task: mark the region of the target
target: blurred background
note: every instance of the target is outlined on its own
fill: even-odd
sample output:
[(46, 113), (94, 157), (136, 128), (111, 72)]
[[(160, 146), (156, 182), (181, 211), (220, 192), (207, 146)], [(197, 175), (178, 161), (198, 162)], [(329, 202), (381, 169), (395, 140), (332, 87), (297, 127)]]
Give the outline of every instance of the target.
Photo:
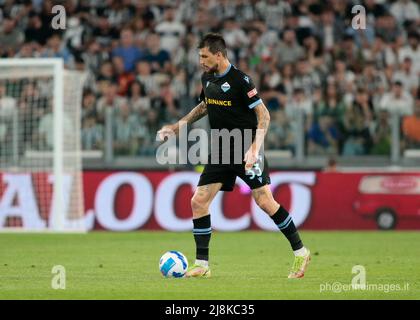
[[(412, 244), (420, 242), (420, 7), (418, 1), (404, 0), (90, 0), (0, 0), (0, 298), (70, 299), (114, 298), (179, 299), (191, 299), (356, 298), (420, 298), (420, 247)], [(174, 123), (196, 106), (202, 88), (197, 46), (201, 37), (208, 32), (221, 32), (228, 45), (228, 57), (232, 63), (251, 77), (272, 117), (264, 146), (270, 169), (271, 188), (274, 198), (289, 211), (307, 246), (312, 250), (316, 267), (307, 282), (297, 289), (295, 284), (277, 281), (287, 269), (290, 251), (286, 241), (277, 241), (278, 228), (254, 201), (249, 187), (239, 178), (232, 192), (218, 192), (210, 207), (212, 230), (217, 232), (212, 240), (211, 259), (218, 275), (198, 292), (192, 285), (172, 286), (158, 280), (157, 260), (166, 250), (181, 250), (192, 261), (194, 250), (191, 200), (203, 167), (191, 164), (161, 165), (156, 160), (156, 132), (165, 124)], [(369, 285), (405, 285), (405, 291), (390, 293), (379, 289), (349, 292), (339, 296), (334, 289), (326, 296), (322, 285), (348, 284), (355, 267), (361, 267), (352, 280), (366, 278), (365, 265), (368, 269)], [(55, 276), (55, 266), (68, 269), (69, 291), (51, 290), (49, 274)], [(82, 71), (86, 77), (81, 91), (79, 72), (62, 71), (60, 60), (51, 61), (43, 58), (61, 58), (68, 70)], [(189, 128), (209, 128), (206, 116)], [(57, 18), (56, 5), (63, 5), (67, 16)], [(86, 234), (54, 234), (61, 232), (90, 232)], [(23, 230), (37, 233), (9, 233)], [(64, 29), (52, 27), (63, 22)], [(82, 164), (80, 157), (79, 139), (82, 147)]]
[[(162, 168), (155, 160), (156, 132), (162, 125), (175, 122), (197, 104), (201, 87), (197, 48), (198, 41), (206, 32), (221, 32), (229, 47), (228, 56), (232, 63), (251, 76), (271, 114), (272, 119), (265, 146), (272, 167), (334, 168), (335, 164), (351, 166), (417, 165), (420, 158), (420, 114), (419, 91), (420, 60), (419, 31), (420, 21), (419, 4), (409, 0), (386, 1), (382, 0), (346, 1), (290, 0), (286, 1), (264, 0), (182, 0), (120, 0), (16, 1), (0, 0), (0, 54), (1, 58), (62, 57), (67, 68), (86, 71), (88, 78), (84, 87), (82, 119), (82, 142), (85, 168), (101, 167)], [(1, 114), (30, 98), (14, 97), (5, 84), (0, 84)], [(55, 30), (50, 26), (53, 18), (52, 7), (57, 4), (64, 5), (67, 15), (65, 30)], [(365, 29), (352, 29), (352, 6), (362, 4), (366, 12)], [(42, 95), (42, 87), (26, 90), (27, 95)], [(206, 119), (196, 125), (207, 127)]]

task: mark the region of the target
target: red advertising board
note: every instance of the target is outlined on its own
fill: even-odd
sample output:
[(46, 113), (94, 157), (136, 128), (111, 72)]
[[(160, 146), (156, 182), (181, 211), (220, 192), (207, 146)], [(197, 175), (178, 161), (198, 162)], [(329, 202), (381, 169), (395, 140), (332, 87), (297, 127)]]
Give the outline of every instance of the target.
[[(420, 229), (420, 173), (336, 173), (307, 171), (297, 172), (272, 171), (270, 175), (272, 183), (271, 187), (275, 198), (290, 211), (296, 225), (305, 230), (374, 230), (379, 228)], [(86, 171), (83, 175), (85, 215), (87, 230), (105, 230), (116, 231), (151, 230), (187, 231), (192, 229), (190, 200), (201, 174), (191, 171), (174, 172), (160, 171)], [(269, 217), (258, 208), (252, 198), (251, 190), (238, 178), (236, 188), (231, 192), (219, 192), (210, 208), (213, 229), (220, 231), (261, 230), (277, 230)], [(47, 219), (51, 201), (45, 200), (39, 201), (38, 193), (50, 189), (36, 187), (40, 183), (23, 183), (35, 178), (2, 174), (0, 184), (0, 230), (11, 216), (24, 218), (23, 228), (35, 224), (34, 206), (40, 206), (35, 210), (39, 216), (38, 222)]]
[[(291, 212), (295, 222), (301, 229), (316, 230), (365, 230), (378, 228), (376, 218), (382, 209), (393, 213), (396, 222), (395, 227), (399, 229), (420, 229), (420, 173), (389, 174), (306, 172), (279, 172), (271, 172), (272, 188), (275, 198)], [(86, 172), (84, 177), (85, 183), (85, 207), (95, 211), (95, 229), (108, 229), (116, 223), (107, 219), (115, 215), (120, 222), (137, 214), (140, 217), (132, 222), (131, 229), (162, 229), (176, 231), (188, 230), (192, 227), (190, 201), (200, 173), (192, 172), (177, 172), (173, 173), (163, 172)], [(233, 192), (220, 192), (213, 202), (211, 209), (213, 229), (223, 231), (234, 231), (250, 229), (276, 230), (271, 220), (256, 206), (248, 187), (238, 177), (236, 186)], [(376, 184), (394, 186), (385, 190), (376, 190)], [(112, 189), (98, 190), (103, 183), (110, 185)], [(144, 203), (143, 207), (136, 210), (136, 203)], [(370, 183), (371, 193), (365, 185)], [(370, 205), (370, 211), (364, 208)]]

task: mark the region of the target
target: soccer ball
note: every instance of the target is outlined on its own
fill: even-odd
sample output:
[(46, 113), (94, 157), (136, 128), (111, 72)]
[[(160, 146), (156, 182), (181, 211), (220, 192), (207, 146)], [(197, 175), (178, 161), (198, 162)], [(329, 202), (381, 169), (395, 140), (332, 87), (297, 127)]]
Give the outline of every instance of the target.
[(159, 269), (163, 276), (168, 277), (180, 278), (184, 276), (188, 267), (188, 261), (186, 257), (181, 252), (177, 251), (168, 251), (160, 258), (159, 265)]

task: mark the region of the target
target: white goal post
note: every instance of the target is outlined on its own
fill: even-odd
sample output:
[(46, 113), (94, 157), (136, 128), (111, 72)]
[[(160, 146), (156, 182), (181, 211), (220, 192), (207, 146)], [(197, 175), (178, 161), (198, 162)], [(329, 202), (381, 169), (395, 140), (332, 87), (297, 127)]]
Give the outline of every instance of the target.
[(30, 58), (28, 59), (0, 59), (0, 231), (18, 230), (29, 231), (85, 231), (81, 153), (81, 109), (84, 74), (80, 72), (65, 70), (62, 58)]

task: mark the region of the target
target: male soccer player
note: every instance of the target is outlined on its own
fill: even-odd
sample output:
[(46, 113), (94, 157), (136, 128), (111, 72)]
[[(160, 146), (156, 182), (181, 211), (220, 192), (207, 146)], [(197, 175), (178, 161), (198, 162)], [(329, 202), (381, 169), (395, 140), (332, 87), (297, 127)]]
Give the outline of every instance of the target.
[[(220, 34), (208, 33), (198, 45), (200, 64), (204, 71), (201, 79), (202, 83), (201, 102), (188, 114), (175, 124), (164, 126), (158, 133), (161, 138), (178, 133), (182, 124), (195, 122), (208, 114), (211, 129), (239, 130), (245, 136), (247, 132), (251, 132), (253, 137), (249, 140), (249, 146), (243, 158), (237, 163), (230, 156), (230, 163), (220, 159), (220, 154), (226, 156), (225, 147), (210, 150), (212, 154), (202, 173), (196, 190), (192, 198), (191, 203), (193, 214), (193, 233), (196, 245), (196, 259), (194, 264), (186, 273), (186, 277), (210, 277), (209, 256), (209, 244), (212, 231), (210, 218), (209, 207), (218, 191), (232, 191), (238, 175), (252, 190), (252, 196), (260, 208), (270, 216), (279, 229), (289, 241), (295, 256), (289, 278), (302, 278), (310, 260), (310, 252), (303, 244), (291, 217), (286, 209), (275, 201), (269, 187), (270, 181), (267, 162), (260, 152), (270, 121), (270, 115), (259, 95), (250, 77), (239, 70), (228, 61), (225, 41)], [(228, 148), (234, 153), (241, 151), (229, 141)], [(215, 152), (219, 153), (218, 157), (212, 157)], [(240, 145), (245, 139), (242, 139)]]

